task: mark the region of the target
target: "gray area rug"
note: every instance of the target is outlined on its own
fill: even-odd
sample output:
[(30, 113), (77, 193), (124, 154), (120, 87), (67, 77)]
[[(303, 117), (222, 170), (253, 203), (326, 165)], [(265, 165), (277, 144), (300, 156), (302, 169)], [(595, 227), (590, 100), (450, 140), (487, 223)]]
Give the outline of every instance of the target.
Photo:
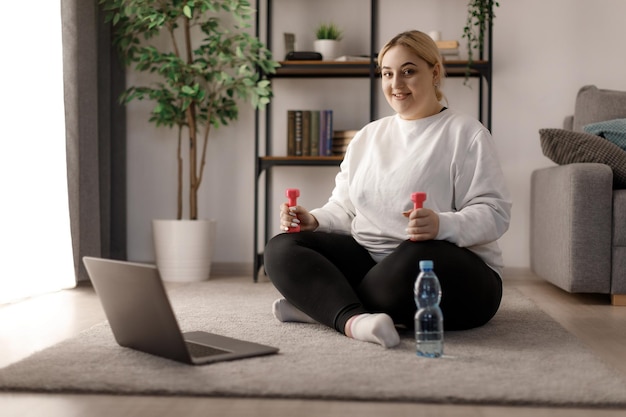
[(446, 333), (445, 356), (440, 359), (419, 358), (415, 354), (412, 334), (403, 334), (400, 347), (387, 350), (377, 345), (355, 341), (321, 325), (280, 323), (271, 315), (271, 303), (279, 295), (269, 282), (254, 284), (246, 279), (221, 278), (202, 283), (169, 286), (169, 293), (183, 330), (203, 330), (277, 346), (282, 350), (276, 355), (195, 367), (177, 363), (117, 346), (106, 322), (95, 326), (76, 337), (37, 353), (22, 361), (0, 370), (0, 390), (10, 391), (110, 393), (119, 394), (254, 397), (495, 404), (509, 405), (600, 406), (608, 407), (626, 407), (626, 377), (611, 369), (570, 334), (516, 290), (506, 288), (501, 309), (488, 325), (471, 331)]

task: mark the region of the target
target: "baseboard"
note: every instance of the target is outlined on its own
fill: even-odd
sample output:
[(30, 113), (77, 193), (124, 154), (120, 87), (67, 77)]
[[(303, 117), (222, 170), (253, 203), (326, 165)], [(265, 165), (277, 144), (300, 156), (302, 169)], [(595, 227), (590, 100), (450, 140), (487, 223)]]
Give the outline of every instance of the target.
[(503, 280), (510, 279), (516, 279), (525, 278), (523, 279), (534, 277), (534, 275), (529, 267), (504, 267), (502, 277)]
[(213, 262), (211, 266), (211, 276), (252, 276), (253, 264), (244, 262)]
[[(252, 276), (253, 264), (250, 262), (212, 262), (211, 265), (210, 276)], [(147, 260), (131, 260), (134, 262), (156, 265), (154, 260), (145, 261)]]

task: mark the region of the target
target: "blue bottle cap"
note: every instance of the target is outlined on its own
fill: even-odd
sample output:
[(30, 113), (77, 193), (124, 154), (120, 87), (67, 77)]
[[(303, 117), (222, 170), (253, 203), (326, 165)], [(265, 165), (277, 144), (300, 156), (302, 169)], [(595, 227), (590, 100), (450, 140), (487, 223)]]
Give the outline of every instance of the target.
[(419, 262), (419, 266), (421, 270), (430, 269), (432, 270), (433, 268), (433, 261), (431, 260), (423, 260)]

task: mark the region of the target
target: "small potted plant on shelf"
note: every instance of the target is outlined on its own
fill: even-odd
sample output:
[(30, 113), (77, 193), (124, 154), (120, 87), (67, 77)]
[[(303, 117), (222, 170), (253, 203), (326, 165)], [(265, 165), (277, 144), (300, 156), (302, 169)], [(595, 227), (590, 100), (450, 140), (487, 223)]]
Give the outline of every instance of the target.
[[(272, 60), (271, 53), (260, 40), (248, 33), (249, 22), (255, 12), (247, 0), (171, 0), (165, 1), (143, 0), (99, 0), (105, 15), (105, 22), (111, 24), (113, 40), (125, 65), (132, 66), (134, 71), (151, 74), (145, 85), (129, 86), (120, 100), (124, 103), (146, 99), (155, 102), (148, 120), (159, 127), (174, 128), (177, 134), (172, 135), (177, 163), (177, 213), (176, 220), (153, 220), (153, 227), (157, 267), (165, 281), (193, 281), (209, 279), (212, 248), (210, 244), (211, 236), (215, 236), (215, 221), (200, 219), (198, 204), (198, 195), (208, 159), (207, 146), (211, 129), (226, 125), (238, 118), (238, 100), (248, 101), (256, 108), (262, 108), (269, 102), (271, 95), (270, 83), (261, 74), (274, 73), (279, 63)], [(183, 216), (183, 148), (188, 150), (188, 186), (186, 190), (189, 213)]]
[(314, 43), (314, 50), (322, 55), (323, 60), (330, 61), (340, 56), (340, 46), (339, 42), (342, 36), (342, 32), (338, 27), (338, 26), (331, 22), (327, 24), (320, 24), (316, 30), (316, 39)]

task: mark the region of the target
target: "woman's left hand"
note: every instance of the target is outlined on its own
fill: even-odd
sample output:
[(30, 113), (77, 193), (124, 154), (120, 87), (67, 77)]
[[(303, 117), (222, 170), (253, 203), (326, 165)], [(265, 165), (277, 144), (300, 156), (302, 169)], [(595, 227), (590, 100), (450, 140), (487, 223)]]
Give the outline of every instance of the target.
[(424, 208), (415, 209), (404, 212), (402, 214), (409, 219), (408, 225), (406, 230), (408, 238), (413, 241), (422, 241), (435, 239), (439, 231), (439, 216), (432, 210)]

